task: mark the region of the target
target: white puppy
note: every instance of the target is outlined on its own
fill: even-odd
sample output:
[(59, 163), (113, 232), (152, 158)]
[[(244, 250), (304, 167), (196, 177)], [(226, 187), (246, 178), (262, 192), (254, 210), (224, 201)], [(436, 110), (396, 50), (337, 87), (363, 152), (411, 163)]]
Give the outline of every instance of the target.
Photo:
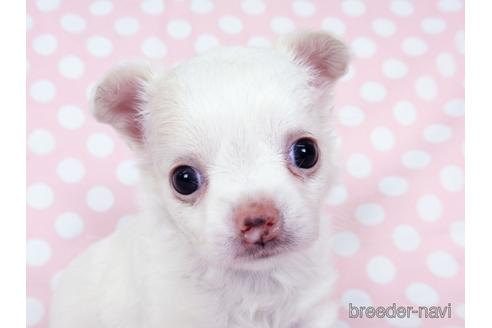
[(335, 83), (345, 72), (348, 62), (347, 47), (330, 35), (319, 32), (301, 32), (282, 37), (273, 48), (223, 47), (194, 58), (166, 72), (156, 72), (144, 65), (130, 64), (120, 66), (111, 71), (95, 90), (94, 114), (99, 121), (110, 124), (124, 136), (137, 154), (141, 175), (141, 213), (133, 222), (91, 247), (64, 271), (55, 294), (51, 316), (51, 328), (101, 327), (190, 328), (246, 328), (331, 327), (338, 309), (329, 296), (335, 276), (329, 260), (328, 228), (320, 225), (320, 210), (323, 198), (333, 179), (332, 140), (330, 128), (331, 92)]

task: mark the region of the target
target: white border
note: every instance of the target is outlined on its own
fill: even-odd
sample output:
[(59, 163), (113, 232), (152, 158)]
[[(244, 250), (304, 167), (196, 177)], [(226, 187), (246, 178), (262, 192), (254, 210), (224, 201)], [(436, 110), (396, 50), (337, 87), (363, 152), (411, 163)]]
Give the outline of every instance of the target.
[(492, 1), (466, 0), (466, 55), (465, 59), (466, 71), (466, 153), (466, 246), (465, 250), (466, 264), (466, 327), (484, 327), (491, 322), (490, 296), (492, 292), (491, 284), (492, 278), (492, 134), (492, 46), (490, 32), (492, 28), (491, 20), (492, 6)]
[(2, 24), (0, 31), (0, 41), (2, 39), (0, 87), (2, 100), (1, 104), (0, 127), (1, 134), (0, 145), (1, 152), (0, 191), (1, 214), (0, 219), (0, 257), (2, 265), (0, 277), (0, 327), (26, 327), (25, 313), (26, 297), (26, 268), (25, 263), (26, 203), (25, 199), (26, 179), (25, 175), (26, 169), (26, 102), (25, 98), (26, 66), (25, 56), (26, 52), (25, 30), (26, 26), (26, 5), (24, 1), (3, 1), (0, 7), (0, 20)]

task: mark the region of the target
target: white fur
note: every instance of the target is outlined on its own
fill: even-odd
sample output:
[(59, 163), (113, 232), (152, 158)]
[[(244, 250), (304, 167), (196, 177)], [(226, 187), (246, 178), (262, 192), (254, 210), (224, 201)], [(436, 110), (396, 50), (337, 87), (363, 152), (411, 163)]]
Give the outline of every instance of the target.
[[(125, 227), (94, 245), (72, 263), (62, 276), (54, 297), (51, 315), (51, 328), (106, 327), (168, 327), (261, 328), (330, 327), (336, 315), (336, 307), (330, 297), (335, 274), (329, 260), (328, 225), (320, 220), (321, 201), (333, 179), (331, 132), (329, 124), (330, 96), (334, 83), (345, 71), (348, 59), (344, 45), (325, 33), (304, 32), (282, 39), (276, 48), (220, 48), (190, 60), (166, 72), (157, 72), (144, 65), (123, 65), (110, 72), (97, 89), (94, 108), (96, 118), (115, 127), (129, 142), (140, 162), (141, 180), (141, 215)], [(229, 241), (237, 235), (231, 218), (234, 207), (243, 202), (265, 197), (273, 200), (282, 214), (283, 226), (292, 234), (292, 243), (277, 255), (263, 259), (237, 258), (237, 248)], [(320, 151), (319, 167), (310, 175), (296, 176), (288, 165), (288, 148), (296, 139), (307, 134), (317, 140)], [(181, 163), (200, 168), (207, 181), (196, 194), (184, 199), (173, 191), (169, 176), (171, 169)]]

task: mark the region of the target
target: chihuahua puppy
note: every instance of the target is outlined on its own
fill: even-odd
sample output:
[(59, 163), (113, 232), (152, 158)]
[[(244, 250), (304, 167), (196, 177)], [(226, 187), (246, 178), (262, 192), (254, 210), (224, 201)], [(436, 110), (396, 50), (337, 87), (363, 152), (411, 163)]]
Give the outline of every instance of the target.
[(71, 264), (61, 277), (52, 302), (51, 328), (240, 328), (331, 327), (336, 317), (337, 307), (330, 294), (335, 276), (329, 257), (329, 228), (320, 218), (323, 199), (333, 180), (334, 167), (332, 157), (333, 144), (330, 117), (333, 86), (347, 69), (349, 55), (343, 43), (326, 33), (306, 31), (283, 36), (272, 48), (221, 47), (187, 61), (166, 72), (159, 72), (141, 64), (124, 64), (110, 71), (96, 89), (92, 108), (96, 119), (113, 127), (127, 140), (137, 157), (141, 174), (140, 215), (124, 227), (91, 247)]

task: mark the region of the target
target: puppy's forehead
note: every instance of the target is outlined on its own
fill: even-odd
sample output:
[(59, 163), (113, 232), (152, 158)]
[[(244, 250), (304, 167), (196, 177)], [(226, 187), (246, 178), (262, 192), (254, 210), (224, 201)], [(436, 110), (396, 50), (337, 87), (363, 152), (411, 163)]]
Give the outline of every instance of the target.
[(308, 79), (307, 71), (294, 63), (285, 55), (272, 49), (231, 47), (229, 48), (221, 48), (204, 55), (199, 56), (176, 67), (170, 74), (170, 81), (163, 80), (161, 87), (163, 90), (171, 84), (175, 89), (175, 93), (164, 93), (168, 97), (172, 97), (182, 106), (181, 110), (192, 112), (208, 111), (212, 114), (219, 114), (223, 115), (245, 113), (256, 110), (263, 111), (265, 107), (270, 107), (270, 111), (277, 107), (288, 108), (293, 101), (301, 102), (306, 95)]
[[(312, 125), (315, 121), (305, 108), (312, 105), (311, 89), (307, 86), (309, 77), (307, 71), (294, 63), (287, 56), (270, 49), (241, 48), (223, 48), (195, 58), (175, 68), (157, 84), (154, 90), (153, 110), (158, 114), (153, 121), (163, 128), (167, 127), (168, 131), (163, 131), (168, 140), (172, 138), (174, 147), (180, 145), (190, 151), (197, 152), (213, 153), (226, 144), (242, 147), (248, 147), (256, 140), (276, 142), (287, 133), (303, 129), (308, 125)], [(172, 125), (166, 124), (166, 120), (170, 121)]]
[(182, 83), (195, 93), (200, 89), (206, 89), (211, 92), (224, 90), (241, 94), (249, 91), (244, 88), (250, 88), (256, 92), (259, 87), (263, 88), (267, 87), (267, 91), (276, 91), (276, 88), (297, 88), (300, 81), (307, 79), (307, 74), (305, 70), (295, 63), (285, 54), (274, 49), (264, 48), (222, 47), (188, 61), (176, 67), (174, 73), (182, 79)]

